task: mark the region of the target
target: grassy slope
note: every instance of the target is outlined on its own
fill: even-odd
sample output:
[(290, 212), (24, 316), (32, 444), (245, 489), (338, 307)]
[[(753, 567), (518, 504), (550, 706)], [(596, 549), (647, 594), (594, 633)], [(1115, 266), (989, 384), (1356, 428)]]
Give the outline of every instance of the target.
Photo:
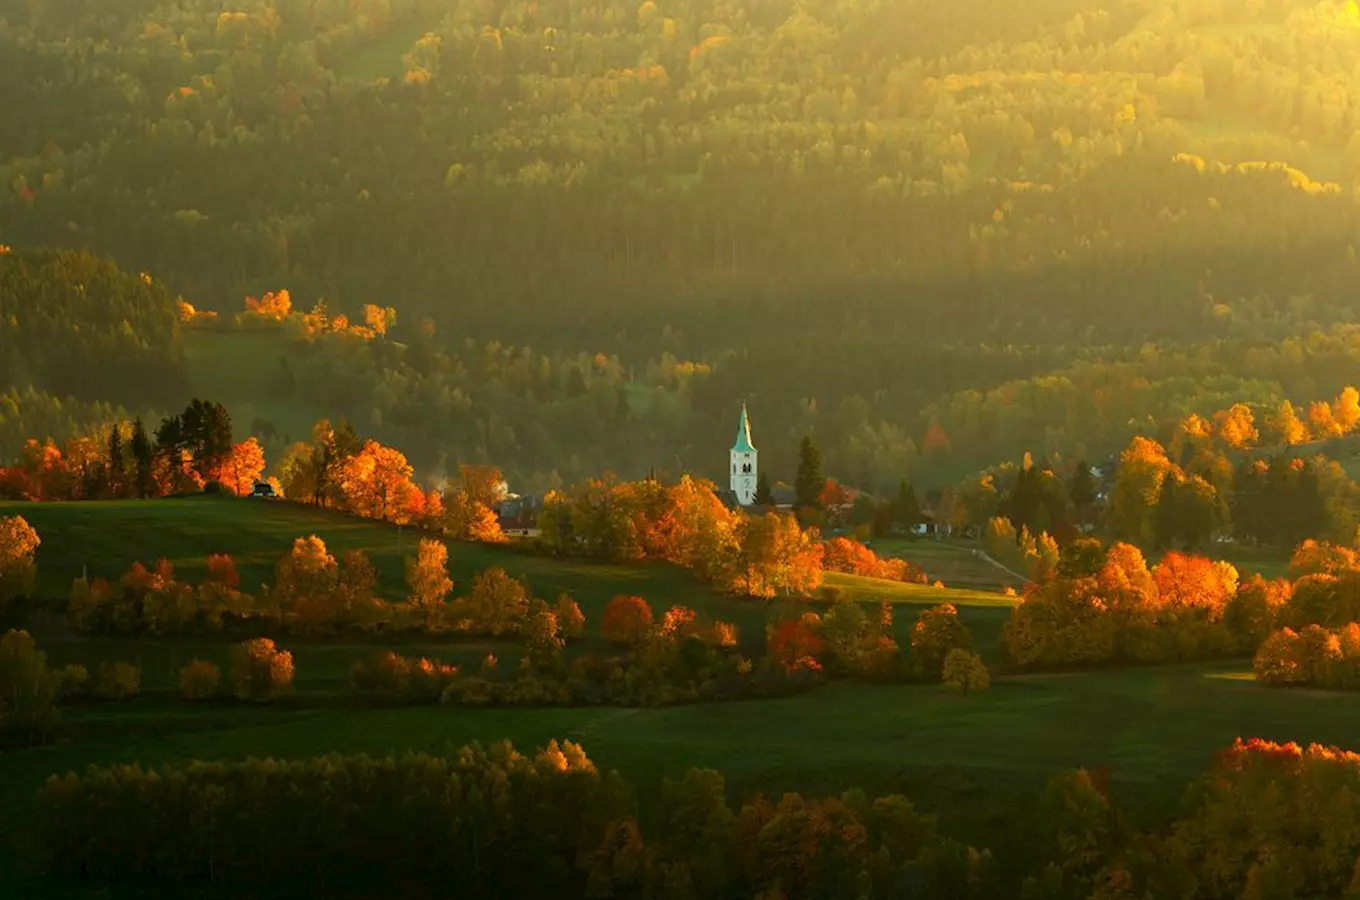
[[(172, 500), (47, 504), (0, 504), (0, 516), (21, 513), (44, 540), (38, 552), (41, 595), (58, 601), (67, 595), (72, 579), (84, 573), (113, 580), (138, 559), (149, 565), (161, 557), (173, 562), (180, 577), (196, 583), (208, 554), (227, 552), (233, 556), (247, 591), (272, 580), (272, 566), (297, 537), (318, 534), (336, 556), (349, 549), (364, 549), (379, 572), (381, 591), (394, 600), (403, 595), (403, 559), (414, 554), (418, 533), (290, 503), (198, 497)], [(510, 547), (450, 544), (450, 566), (457, 593), (467, 589), (475, 573), (496, 565), (527, 581), (535, 595), (551, 600), (564, 590), (573, 593), (592, 624), (613, 596), (630, 593), (646, 597), (658, 612), (675, 603), (737, 624), (748, 646), (758, 649), (772, 605), (717, 595), (682, 569), (664, 564), (630, 565), (583, 563), (534, 556)], [(826, 580), (859, 601), (874, 602), (884, 598), (906, 607), (897, 617), (898, 632), (905, 646), (917, 607), (954, 602), (985, 652), (994, 655), (1011, 600), (995, 593), (927, 587), (831, 574)], [(223, 640), (79, 640), (57, 627), (39, 630), (56, 663), (77, 662), (88, 656), (134, 660), (142, 665), (150, 687), (173, 682), (173, 673), (195, 654), (214, 660), (226, 654)], [(353, 659), (365, 651), (364, 645), (293, 643), (299, 658), (299, 677), (328, 682), (343, 682)], [(463, 662), (486, 653), (490, 645), (458, 643), (417, 648)]]
[[(802, 698), (657, 710), (455, 710), (436, 708), (382, 709), (186, 709), (149, 698), (119, 708), (91, 708), (67, 713), (77, 733), (68, 744), (5, 757), (0, 782), (0, 817), (20, 835), (32, 816), (31, 797), (47, 775), (108, 761), (180, 762), (196, 758), (309, 755), (333, 751), (384, 753), (510, 738), (526, 749), (553, 737), (578, 739), (600, 765), (619, 769), (639, 783), (645, 806), (662, 776), (679, 774), (691, 765), (710, 766), (726, 773), (734, 796), (786, 790), (833, 793), (857, 784), (871, 791), (901, 790), (926, 809), (938, 812), (951, 832), (997, 849), (1012, 861), (1022, 857), (1034, 799), (1046, 778), (1063, 767), (1109, 765), (1117, 798), (1141, 819), (1169, 815), (1188, 780), (1204, 770), (1211, 755), (1240, 734), (1360, 745), (1360, 722), (1352, 695), (1271, 691), (1215, 675), (1225, 669), (1195, 666), (1070, 675), (1027, 676), (1000, 681), (989, 695), (960, 699), (929, 686), (833, 686)], [(30, 896), (21, 880), (1, 896)], [(19, 865), (28, 857), (20, 842)]]
[[(49, 774), (115, 761), (168, 762), (205, 758), (437, 749), (471, 740), (513, 739), (527, 748), (557, 736), (580, 740), (597, 761), (637, 779), (646, 801), (658, 778), (700, 764), (725, 771), (737, 795), (758, 790), (838, 791), (852, 785), (905, 791), (961, 835), (1021, 858), (1029, 805), (1046, 777), (1063, 767), (1110, 765), (1120, 798), (1148, 816), (1172, 809), (1186, 781), (1204, 768), (1211, 754), (1240, 734), (1360, 746), (1354, 695), (1269, 691), (1235, 677), (1241, 666), (1197, 666), (1000, 678), (991, 694), (960, 700), (930, 686), (834, 686), (799, 698), (659, 710), (505, 710), (389, 709), (357, 707), (336, 696), (362, 644), (289, 642), (298, 659), (299, 695), (278, 708), (187, 707), (161, 693), (118, 705), (68, 708), (69, 739), (57, 746), (0, 757), (0, 830), (17, 845), (17, 865), (25, 870), (33, 793)], [(195, 498), (145, 503), (0, 505), (0, 515), (22, 513), (40, 530), (44, 590), (58, 597), (83, 564), (94, 574), (116, 575), (134, 559), (171, 558), (189, 578), (206, 553), (228, 550), (236, 557), (248, 584), (267, 579), (272, 562), (297, 535), (317, 532), (336, 550), (362, 546), (378, 564), (388, 594), (400, 593), (397, 529), (287, 504)], [(528, 577), (539, 595), (573, 590), (591, 616), (616, 592), (641, 593), (657, 604), (678, 601), (733, 619), (758, 636), (767, 606), (718, 596), (673, 566), (593, 566), (528, 556), (509, 549), (457, 544), (452, 551), (456, 579), (465, 586), (472, 571), (496, 564)], [(222, 658), (223, 640), (76, 639), (53, 624), (43, 640), (56, 662), (135, 659), (143, 664), (147, 688), (167, 688), (183, 661), (194, 655)], [(1008, 601), (995, 593), (930, 589), (833, 575), (852, 596), (911, 605), (949, 599), (959, 604), (984, 650), (993, 649)], [(469, 660), (495, 647), (464, 643), (411, 648)], [(25, 879), (0, 888), (0, 896), (36, 896), (37, 885)], [(400, 538), (407, 554), (415, 540), (409, 531)], [(900, 631), (915, 617), (898, 614)]]

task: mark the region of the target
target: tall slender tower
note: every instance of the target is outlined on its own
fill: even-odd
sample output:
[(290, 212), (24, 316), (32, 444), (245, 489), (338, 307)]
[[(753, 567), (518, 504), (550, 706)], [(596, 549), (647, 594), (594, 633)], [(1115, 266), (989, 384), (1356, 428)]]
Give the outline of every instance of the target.
[(736, 440), (730, 452), (731, 472), (730, 488), (741, 505), (748, 506), (754, 504), (757, 487), (757, 451), (751, 442), (749, 422), (745, 403), (743, 403), (739, 427)]

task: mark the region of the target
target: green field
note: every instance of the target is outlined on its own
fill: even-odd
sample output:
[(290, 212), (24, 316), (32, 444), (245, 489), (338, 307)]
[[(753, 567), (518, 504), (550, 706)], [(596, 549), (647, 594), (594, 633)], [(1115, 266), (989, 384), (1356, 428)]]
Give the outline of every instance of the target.
[[(59, 745), (0, 756), (0, 868), (17, 874), (0, 882), (0, 897), (70, 896), (33, 878), (34, 792), (50, 774), (116, 761), (181, 762), (191, 759), (310, 755), (329, 751), (387, 753), (509, 738), (528, 748), (555, 737), (578, 740), (603, 767), (617, 768), (637, 783), (644, 812), (660, 778), (699, 764), (724, 771), (735, 798), (759, 791), (837, 792), (858, 784), (871, 791), (903, 790), (958, 836), (995, 849), (1006, 866), (1024, 866), (1034, 800), (1047, 777), (1068, 766), (1109, 766), (1117, 799), (1143, 822), (1174, 810), (1186, 782), (1205, 769), (1212, 754), (1240, 735), (1360, 746), (1360, 699), (1353, 695), (1263, 689), (1249, 680), (1242, 664), (1178, 666), (1045, 675), (997, 676), (991, 693), (959, 699), (932, 685), (832, 685), (801, 697), (655, 710), (596, 709), (486, 710), (377, 706), (357, 701), (345, 691), (349, 666), (373, 646), (355, 640), (281, 642), (296, 654), (298, 693), (276, 706), (186, 705), (170, 691), (179, 667), (194, 656), (223, 660), (228, 638), (144, 639), (83, 637), (69, 633), (55, 616), (30, 623), (55, 663), (133, 660), (143, 665), (144, 695), (119, 705), (79, 704), (64, 709), (67, 731)], [(0, 515), (23, 514), (39, 531), (42, 594), (59, 600), (79, 572), (115, 577), (134, 559), (169, 558), (191, 580), (207, 553), (231, 551), (248, 586), (270, 578), (270, 567), (295, 536), (316, 533), (334, 550), (365, 548), (379, 569), (387, 596), (401, 595), (401, 558), (412, 553), (417, 534), (283, 502), (200, 498), (144, 502), (0, 505)], [(686, 572), (668, 565), (608, 566), (535, 557), (511, 547), (456, 544), (450, 549), (455, 580), (464, 587), (474, 571), (494, 564), (527, 578), (539, 596), (570, 589), (592, 619), (614, 593), (641, 593), (659, 607), (679, 602), (738, 623), (746, 638), (759, 640), (769, 605), (715, 595)], [(904, 638), (918, 607), (947, 599), (957, 604), (983, 652), (992, 657), (1012, 600), (997, 593), (960, 589), (943, 590), (835, 575), (827, 579), (858, 600), (888, 599), (899, 605), (898, 628)], [(401, 648), (468, 663), (489, 651), (514, 656), (507, 644), (421, 641)], [(918, 549), (943, 556), (955, 551), (923, 543)]]

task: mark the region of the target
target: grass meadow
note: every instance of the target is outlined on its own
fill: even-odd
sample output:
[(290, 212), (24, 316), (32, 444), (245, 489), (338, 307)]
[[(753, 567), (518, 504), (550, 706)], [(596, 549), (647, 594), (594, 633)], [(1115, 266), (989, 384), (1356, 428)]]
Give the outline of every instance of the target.
[[(173, 691), (179, 668), (195, 656), (223, 662), (232, 637), (110, 638), (75, 635), (50, 613), (29, 623), (54, 663), (130, 660), (143, 666), (143, 695), (119, 704), (79, 703), (64, 708), (65, 731), (57, 745), (0, 755), (0, 874), (0, 898), (228, 895), (187, 891), (87, 893), (37, 879), (33, 796), (49, 775), (112, 762), (182, 763), (193, 759), (306, 756), (329, 752), (401, 753), (509, 738), (526, 750), (561, 737), (579, 741), (601, 767), (618, 769), (637, 785), (644, 817), (662, 779), (698, 765), (723, 771), (735, 799), (757, 792), (901, 791), (938, 816), (948, 832), (996, 851), (1003, 866), (1020, 865), (1031, 855), (1033, 807), (1046, 779), (1063, 768), (1109, 766), (1117, 800), (1141, 821), (1168, 816), (1209, 758), (1239, 735), (1360, 746), (1360, 708), (1354, 695), (1262, 689), (1249, 680), (1244, 662), (998, 677), (987, 694), (957, 698), (932, 685), (832, 684), (805, 696), (648, 710), (594, 708), (522, 710), (387, 706), (358, 701), (346, 692), (350, 665), (378, 645), (354, 639), (279, 642), (296, 654), (296, 694), (268, 707), (231, 704), (189, 705)], [(389, 598), (402, 595), (402, 558), (414, 554), (417, 533), (284, 502), (199, 497), (147, 502), (0, 504), (0, 516), (22, 514), (40, 531), (41, 594), (59, 602), (80, 573), (114, 578), (136, 560), (170, 559), (184, 578), (195, 580), (208, 553), (231, 552), (249, 589), (271, 579), (272, 565), (296, 537), (317, 533), (335, 553), (361, 547), (374, 560)], [(738, 623), (745, 639), (759, 643), (771, 605), (716, 595), (685, 571), (668, 565), (603, 566), (533, 556), (514, 547), (451, 544), (455, 590), (465, 589), (475, 571), (497, 564), (526, 579), (539, 597), (571, 590), (593, 624), (610, 596), (640, 593), (659, 608), (677, 602)], [(1000, 631), (1014, 600), (994, 591), (963, 587), (943, 589), (835, 575), (826, 579), (859, 601), (892, 600), (904, 640), (919, 609), (948, 599), (957, 605), (983, 653), (995, 662)], [(510, 663), (514, 650), (495, 642), (413, 640), (393, 648), (470, 664), (489, 651)], [(967, 551), (917, 541), (903, 548), (937, 574), (956, 564), (955, 583), (978, 561)]]

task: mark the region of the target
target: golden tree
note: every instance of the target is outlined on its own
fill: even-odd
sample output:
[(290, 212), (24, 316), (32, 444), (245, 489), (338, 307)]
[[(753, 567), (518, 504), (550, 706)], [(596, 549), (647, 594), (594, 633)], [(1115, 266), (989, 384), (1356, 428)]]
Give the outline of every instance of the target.
[(14, 600), (32, 592), (36, 576), (36, 553), (41, 541), (36, 531), (20, 516), (0, 518), (0, 611)]

